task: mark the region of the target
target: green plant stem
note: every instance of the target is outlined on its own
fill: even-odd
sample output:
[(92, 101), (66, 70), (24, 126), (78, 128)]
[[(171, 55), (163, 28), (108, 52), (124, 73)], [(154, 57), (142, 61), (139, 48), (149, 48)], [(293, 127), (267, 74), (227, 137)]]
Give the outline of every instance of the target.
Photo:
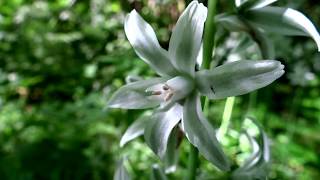
[(208, 14), (205, 25), (204, 32), (203, 51), (203, 58), (202, 69), (209, 69), (212, 58), (212, 54), (214, 45), (215, 34), (216, 30), (216, 26), (214, 20), (214, 19), (216, 12), (216, 8), (217, 0), (208, 0)]
[[(214, 19), (216, 12), (216, 8), (217, 0), (208, 0), (208, 13), (205, 25), (203, 41), (203, 62), (201, 68), (204, 69), (209, 69), (212, 58), (213, 49), (214, 45), (214, 40), (216, 29)], [(190, 150), (188, 164), (188, 171), (185, 180), (195, 180), (196, 178), (196, 173), (199, 162), (198, 157), (198, 152), (197, 148), (190, 144)], [(208, 104), (206, 98), (202, 98), (202, 105), (203, 109), (207, 106), (204, 104)]]
[(196, 173), (199, 162), (198, 155), (199, 154), (198, 149), (191, 144), (190, 145), (190, 150), (188, 160), (188, 170), (184, 180), (195, 180), (196, 178)]
[(233, 108), (235, 101), (235, 97), (231, 97), (227, 98), (223, 114), (222, 121), (221, 125), (219, 129), (218, 136), (220, 139), (224, 137), (227, 132), (230, 122)]

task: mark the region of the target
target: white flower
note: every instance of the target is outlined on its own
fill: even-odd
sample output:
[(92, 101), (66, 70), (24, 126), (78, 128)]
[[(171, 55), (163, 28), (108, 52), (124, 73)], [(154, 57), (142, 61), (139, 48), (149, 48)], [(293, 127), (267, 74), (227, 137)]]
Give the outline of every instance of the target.
[(245, 94), (268, 85), (278, 78), (284, 73), (283, 66), (280, 62), (273, 60), (245, 60), (229, 63), (210, 70), (195, 71), (196, 62), (202, 43), (203, 29), (207, 14), (207, 9), (203, 4), (193, 1), (181, 15), (173, 31), (169, 44), (169, 50), (167, 51), (160, 46), (154, 31), (150, 25), (142, 19), (138, 13), (134, 10), (128, 15), (125, 21), (125, 31), (128, 39), (139, 57), (153, 68), (161, 77), (154, 78), (146, 80), (140, 80), (126, 85), (120, 88), (111, 98), (109, 102), (109, 107), (113, 108), (136, 109), (142, 109), (158, 107), (153, 114), (148, 122), (144, 124), (144, 134), (147, 143), (156, 154), (163, 158), (167, 150), (167, 146), (170, 134), (180, 121), (181, 127), (189, 141), (198, 148), (199, 152), (221, 170), (229, 170), (229, 164), (215, 135), (215, 131), (202, 113), (200, 101), (200, 95), (206, 96), (210, 99), (218, 99)]

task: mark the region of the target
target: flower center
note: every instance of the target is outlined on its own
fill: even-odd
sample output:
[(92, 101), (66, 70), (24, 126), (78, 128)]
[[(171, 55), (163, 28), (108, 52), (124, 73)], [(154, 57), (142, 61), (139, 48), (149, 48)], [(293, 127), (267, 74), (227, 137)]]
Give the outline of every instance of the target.
[(154, 85), (154, 86), (149, 87), (146, 91), (148, 93), (149, 97), (150, 98), (158, 100), (162, 103), (174, 102), (175, 101), (185, 98), (194, 88), (194, 84), (192, 79), (180, 76), (178, 76), (171, 79), (164, 83)]

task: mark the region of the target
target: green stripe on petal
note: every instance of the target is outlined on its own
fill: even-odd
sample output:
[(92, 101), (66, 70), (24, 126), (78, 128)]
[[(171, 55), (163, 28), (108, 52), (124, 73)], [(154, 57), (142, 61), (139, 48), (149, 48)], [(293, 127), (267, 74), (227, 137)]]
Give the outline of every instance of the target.
[(168, 79), (164, 78), (153, 78), (153, 79), (137, 81), (137, 82), (127, 84), (127, 85), (123, 86), (113, 94), (113, 95), (108, 102), (108, 107), (112, 108), (133, 109), (143, 109), (150, 108), (158, 106), (161, 102), (148, 98), (145, 91), (148, 87), (152, 86), (158, 83), (162, 83), (166, 81)]
[(223, 151), (220, 144), (216, 138), (215, 131), (211, 125), (204, 116), (201, 109), (200, 99), (198, 95), (194, 94), (188, 98), (185, 103), (184, 106), (182, 122), (182, 126), (186, 135), (188, 139), (194, 146), (198, 148), (199, 152), (209, 161), (220, 169), (226, 171), (230, 169), (228, 160)]
[(271, 32), (279, 34), (295, 36), (295, 35), (300, 36), (298, 35), (305, 36), (310, 36), (316, 42), (319, 52), (320, 50), (320, 37), (319, 33), (316, 28), (313, 24), (305, 15), (300, 12), (290, 8), (272, 7), (266, 7), (260, 9), (248, 11), (245, 16), (252, 24), (261, 28), (268, 32)]
[(124, 27), (126, 35), (130, 43), (139, 57), (153, 68), (158, 74), (162, 76), (167, 75), (172, 75), (177, 74), (175, 70), (169, 59), (168, 52), (161, 47), (158, 41), (155, 33), (151, 26), (134, 10), (126, 17)]
[(174, 128), (180, 121), (182, 117), (182, 106), (176, 103), (169, 110), (165, 111), (160, 111), (162, 110), (157, 111), (152, 115), (151, 119), (147, 124), (145, 128), (144, 137), (145, 135), (145, 140), (148, 145), (153, 151), (156, 154), (162, 159), (165, 157), (165, 153), (167, 149), (168, 142), (170, 135)]
[(169, 44), (169, 52), (172, 62), (179, 71), (184, 73), (193, 75), (196, 63), (197, 56), (201, 47), (204, 24), (207, 14), (207, 9), (204, 5), (200, 3), (200, 4), (196, 1), (192, 1), (185, 10), (180, 17), (173, 31)]
[(279, 61), (273, 60), (242, 60), (234, 62), (225, 64), (215, 68), (212, 70), (201, 70), (196, 73), (196, 80), (197, 88), (200, 92), (202, 94), (209, 97), (211, 99), (219, 99), (234, 96), (242, 95), (266, 86), (273, 82), (284, 74), (283, 65)]

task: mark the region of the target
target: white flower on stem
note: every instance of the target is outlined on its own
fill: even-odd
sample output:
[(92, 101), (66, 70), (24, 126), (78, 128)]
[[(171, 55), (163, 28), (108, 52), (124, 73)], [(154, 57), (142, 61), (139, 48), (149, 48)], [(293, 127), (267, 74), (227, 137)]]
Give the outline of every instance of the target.
[[(284, 73), (283, 66), (279, 61), (273, 60), (243, 60), (223, 65), (210, 70), (204, 70), (196, 71), (195, 68), (198, 55), (201, 48), (204, 24), (207, 16), (207, 9), (203, 4), (193, 1), (188, 6), (179, 19), (173, 31), (169, 44), (169, 50), (167, 51), (160, 46), (155, 33), (151, 26), (134, 10), (126, 17), (125, 24), (125, 32), (130, 43), (139, 57), (153, 68), (160, 77), (153, 78), (146, 80), (140, 80), (126, 85), (120, 88), (110, 99), (108, 106), (112, 108), (137, 109), (156, 108), (150, 119), (147, 123), (139, 123), (143, 126), (144, 132), (136, 126), (130, 129), (139, 129), (140, 134), (144, 133), (145, 139), (147, 143), (150, 147), (161, 159), (165, 159), (171, 133), (180, 121), (183, 132), (191, 143), (198, 148), (199, 152), (208, 160), (220, 169), (225, 171), (229, 170), (229, 163), (216, 137), (214, 128), (210, 124), (201, 111), (200, 95), (206, 96), (210, 99), (218, 99), (245, 94), (268, 85), (278, 78)], [(127, 132), (125, 137), (130, 139), (130, 136)], [(124, 138), (121, 142), (127, 142)]]

